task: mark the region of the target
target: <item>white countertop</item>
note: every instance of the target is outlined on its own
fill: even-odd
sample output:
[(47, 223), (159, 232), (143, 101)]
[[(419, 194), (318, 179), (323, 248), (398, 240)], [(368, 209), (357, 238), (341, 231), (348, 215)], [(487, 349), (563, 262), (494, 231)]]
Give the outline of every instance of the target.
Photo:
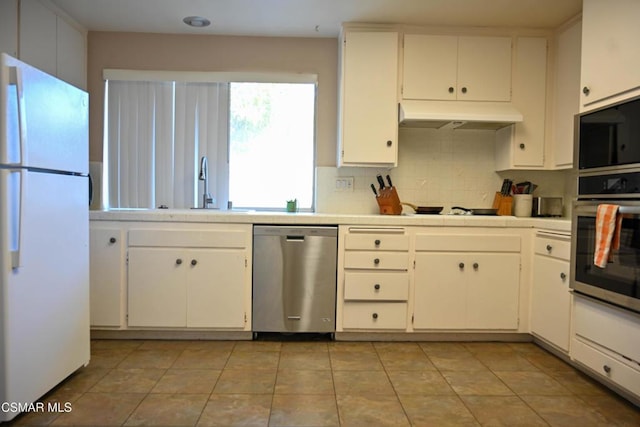
[(190, 222), (223, 223), (275, 224), (340, 225), (403, 226), (455, 226), (488, 227), (537, 228), (569, 232), (572, 224), (568, 218), (520, 218), (512, 216), (450, 215), (403, 215), (353, 214), (303, 213), (269, 212), (184, 209), (124, 209), (105, 211), (90, 211), (90, 221), (131, 221), (154, 222)]

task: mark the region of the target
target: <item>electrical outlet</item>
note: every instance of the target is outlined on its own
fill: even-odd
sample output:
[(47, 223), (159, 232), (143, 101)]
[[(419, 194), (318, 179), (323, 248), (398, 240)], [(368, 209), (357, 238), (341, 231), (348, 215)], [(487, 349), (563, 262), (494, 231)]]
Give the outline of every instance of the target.
[(334, 191), (337, 192), (353, 192), (354, 182), (354, 177), (338, 177), (340, 178), (336, 178)]

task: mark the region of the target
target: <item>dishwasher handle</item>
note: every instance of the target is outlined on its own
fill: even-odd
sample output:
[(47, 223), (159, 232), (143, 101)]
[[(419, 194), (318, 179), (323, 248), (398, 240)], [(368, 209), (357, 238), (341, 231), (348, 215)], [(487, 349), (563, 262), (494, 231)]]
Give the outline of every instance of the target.
[(286, 241), (297, 242), (304, 242), (305, 238), (305, 236), (303, 235), (287, 235), (286, 237)]

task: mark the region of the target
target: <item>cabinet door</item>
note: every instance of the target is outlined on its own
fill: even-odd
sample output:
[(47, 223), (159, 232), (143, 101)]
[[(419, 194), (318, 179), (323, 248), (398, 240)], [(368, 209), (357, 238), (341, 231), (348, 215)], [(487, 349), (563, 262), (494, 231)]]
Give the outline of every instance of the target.
[(619, 0), (613, 1), (583, 0), (582, 27), (581, 87), (587, 89), (586, 93), (581, 90), (581, 106), (588, 106), (603, 99), (635, 89), (640, 87), (640, 54), (638, 54), (638, 40), (640, 40), (640, 27), (637, 20), (640, 15), (640, 3), (636, 0)]
[(190, 261), (182, 249), (135, 247), (129, 249), (128, 294), (128, 326), (134, 326), (151, 327), (155, 326), (166, 327), (186, 327), (186, 319), (187, 275)]
[(338, 159), (341, 164), (378, 164), (397, 165), (398, 111), (397, 83), (398, 79), (398, 32), (348, 32), (345, 37), (343, 51), (341, 139), (341, 152)]
[(554, 104), (552, 143), (553, 163), (554, 168), (570, 168), (573, 164), (574, 128), (574, 116), (579, 112), (580, 96), (580, 63), (581, 41), (581, 22), (577, 22), (559, 34), (556, 40), (556, 49), (555, 54), (556, 66), (554, 95), (555, 93)]
[(402, 95), (402, 99), (456, 100), (456, 82), (457, 72), (458, 36), (427, 35), (407, 34), (404, 37), (404, 49)]
[(569, 351), (570, 329), (570, 309), (569, 274), (569, 265), (567, 261), (536, 255), (534, 259), (533, 274), (534, 279), (531, 297), (531, 328), (532, 332), (565, 351)]
[(20, 4), (19, 55), (21, 60), (52, 75), (56, 76), (57, 28), (57, 17), (53, 12), (37, 0), (21, 0)]
[(465, 262), (464, 255), (455, 253), (417, 253), (415, 261), (415, 282), (414, 329), (465, 329), (465, 315), (467, 302), (466, 293), (466, 280), (465, 269), (459, 265)]
[(511, 97), (511, 37), (459, 37), (458, 44), (457, 100), (474, 101), (509, 101)]
[(4, 52), (16, 58), (18, 54), (18, 0), (2, 0), (0, 3), (0, 52)]
[(245, 263), (246, 255), (245, 251), (218, 249), (193, 249), (188, 252), (187, 262), (188, 266), (187, 327), (243, 328), (245, 311), (244, 306), (244, 297), (246, 270)]
[(57, 76), (61, 79), (77, 87), (84, 89), (86, 88), (86, 69), (85, 60), (86, 56), (85, 47), (85, 35), (67, 23), (62, 18), (57, 17), (57, 49), (56, 66)]
[(519, 297), (519, 282), (520, 258), (519, 254), (494, 254), (477, 253), (469, 255), (465, 268), (467, 276), (467, 290), (466, 295), (467, 305), (466, 325), (468, 329), (518, 329)]
[(515, 63), (515, 71), (513, 85), (513, 103), (524, 116), (524, 121), (515, 125), (515, 136), (512, 147), (513, 153), (512, 158), (513, 168), (540, 168), (544, 166), (545, 119), (546, 105), (546, 83), (547, 53), (547, 39), (540, 37), (519, 37), (517, 41), (517, 51)]
[(125, 288), (125, 242), (123, 229), (113, 227), (101, 227), (92, 225), (90, 231), (90, 325), (95, 326), (110, 326), (114, 327), (121, 326), (123, 293)]

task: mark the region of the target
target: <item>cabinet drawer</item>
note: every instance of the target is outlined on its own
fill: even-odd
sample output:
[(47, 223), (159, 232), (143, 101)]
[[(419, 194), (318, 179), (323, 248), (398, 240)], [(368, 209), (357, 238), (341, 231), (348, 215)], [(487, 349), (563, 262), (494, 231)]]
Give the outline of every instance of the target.
[(395, 251), (408, 251), (409, 245), (409, 237), (406, 235), (385, 234), (381, 233), (379, 234), (347, 234), (345, 237), (345, 248), (348, 250), (372, 250)]
[(133, 229), (129, 231), (129, 246), (163, 247), (218, 248), (244, 248), (248, 246), (247, 242), (250, 236), (247, 232), (238, 230), (174, 230), (152, 229)]
[(408, 299), (409, 279), (408, 273), (375, 273), (345, 272), (345, 279), (344, 300), (375, 300), (398, 301), (405, 301)]
[(494, 234), (482, 235), (442, 235), (418, 234), (416, 237), (416, 251), (453, 251), (476, 252), (520, 252), (520, 237), (515, 235), (498, 235)]
[(570, 260), (570, 242), (569, 237), (564, 238), (559, 236), (557, 237), (552, 237), (545, 235), (538, 234), (534, 241), (534, 249), (536, 254), (544, 255), (567, 261)]
[(364, 251), (346, 251), (344, 263), (345, 268), (360, 269), (402, 270), (407, 270), (409, 261), (408, 253), (404, 252), (386, 252)]
[(579, 339), (574, 338), (572, 341), (571, 350), (572, 357), (577, 361), (586, 366), (598, 374), (610, 380), (631, 392), (637, 396), (640, 396), (640, 372), (621, 361), (602, 352)]
[(634, 313), (592, 300), (577, 296), (574, 299), (574, 333), (598, 344), (614, 352), (640, 362), (640, 316)]
[(407, 304), (394, 302), (348, 302), (344, 304), (343, 321), (343, 328), (348, 329), (406, 329), (407, 323)]

